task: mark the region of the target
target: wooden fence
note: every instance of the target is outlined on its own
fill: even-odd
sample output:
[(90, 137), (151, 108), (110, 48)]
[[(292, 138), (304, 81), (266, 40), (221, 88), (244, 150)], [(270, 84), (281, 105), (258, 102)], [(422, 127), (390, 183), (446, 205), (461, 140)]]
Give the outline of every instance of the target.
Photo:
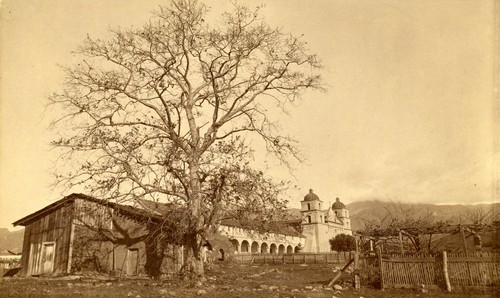
[(450, 254), (442, 253), (434, 256), (430, 255), (420, 255), (416, 256), (400, 255), (383, 256), (380, 260), (381, 278), (381, 284), (382, 288), (389, 288), (414, 287), (417, 285), (436, 286), (450, 290), (454, 288), (467, 287), (479, 287), (500, 286), (500, 255), (496, 254), (481, 253), (469, 254)]
[(16, 267), (20, 266), (20, 262), (21, 256), (19, 255), (11, 255), (7, 256), (0, 256), (0, 268), (4, 268), (7, 269)]
[(304, 253), (282, 254), (279, 255), (275, 254), (236, 254), (231, 257), (235, 262), (243, 264), (307, 264), (320, 263), (341, 264), (345, 263), (353, 256), (353, 252), (329, 252), (325, 253)]
[(470, 255), (448, 254), (448, 271), (451, 287), (458, 286), (500, 286), (500, 255), (496, 254), (486, 254), (478, 256), (469, 254)]
[(21, 256), (17, 255), (18, 256), (12, 256), (0, 256), (0, 277), (3, 277), (4, 273), (8, 271), (9, 269), (19, 267), (20, 265), (20, 260)]

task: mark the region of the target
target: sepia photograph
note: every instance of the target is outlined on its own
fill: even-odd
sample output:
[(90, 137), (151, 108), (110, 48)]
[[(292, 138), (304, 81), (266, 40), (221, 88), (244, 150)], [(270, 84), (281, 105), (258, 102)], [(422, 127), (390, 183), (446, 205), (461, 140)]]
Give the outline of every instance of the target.
[(0, 296), (11, 297), (357, 297), (498, 297), (500, 293), (500, 1), (494, 0), (14, 0), (0, 0)]

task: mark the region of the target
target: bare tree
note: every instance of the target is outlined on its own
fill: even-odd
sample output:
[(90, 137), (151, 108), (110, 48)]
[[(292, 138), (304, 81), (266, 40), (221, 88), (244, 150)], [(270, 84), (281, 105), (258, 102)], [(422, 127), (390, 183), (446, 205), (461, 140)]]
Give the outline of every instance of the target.
[(487, 206), (483, 206), (479, 205), (477, 206), (471, 206), (465, 210), (464, 214), (464, 222), (475, 225), (484, 225), (488, 224), (490, 225), (499, 220), (500, 216), (495, 212), (495, 205)]
[(120, 202), (148, 199), (173, 203), (187, 210), (183, 242), (189, 248), (185, 268), (196, 276), (203, 274), (203, 265), (200, 254), (203, 238), (222, 218), (241, 216), (241, 210), (270, 213), (283, 208), (287, 202), (278, 199), (286, 183), (275, 183), (251, 167), (252, 153), (244, 136), (251, 134), (261, 137), (267, 150), (285, 164), (301, 158), (292, 139), (281, 134), (275, 123), (267, 117), (268, 109), (277, 107), (285, 110), (308, 89), (321, 89), (321, 80), (317, 72), (321, 66), (315, 55), (309, 54), (304, 42), (298, 38), (270, 27), (259, 16), (259, 7), (253, 11), (235, 4), (232, 12), (223, 14), (221, 22), (214, 25), (206, 21), (207, 7), (194, 0), (172, 1), (171, 7), (161, 7), (149, 22), (140, 28), (110, 30), (111, 37), (104, 40), (88, 37), (75, 53), (83, 58), (78, 65), (63, 68), (67, 75), (62, 90), (49, 98), (62, 116), (53, 122), (61, 137), (52, 144), (63, 150), (56, 171), (58, 183), (68, 189), (82, 185), (94, 196)]
[[(377, 202), (384, 211), (380, 214), (379, 218), (364, 221), (364, 227), (361, 233), (365, 235), (376, 237), (393, 237), (397, 240), (401, 231), (403, 239), (409, 242), (411, 246), (411, 250), (419, 253), (425, 250), (430, 251), (432, 236), (441, 227), (449, 225), (450, 221), (437, 218), (428, 208), (423, 208), (413, 204), (406, 204), (399, 201), (386, 202)], [(429, 235), (428, 240), (427, 247), (423, 246), (421, 235), (423, 234)]]

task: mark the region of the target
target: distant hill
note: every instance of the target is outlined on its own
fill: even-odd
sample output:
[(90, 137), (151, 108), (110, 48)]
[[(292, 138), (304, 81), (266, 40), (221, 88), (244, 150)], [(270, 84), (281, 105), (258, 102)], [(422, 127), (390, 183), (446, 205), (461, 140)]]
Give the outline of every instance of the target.
[[(400, 216), (406, 212), (416, 217), (422, 216), (430, 216), (437, 221), (442, 220), (446, 220), (456, 224), (461, 223), (465, 224), (472, 223), (473, 218), (485, 216), (489, 219), (496, 217), (496, 220), (500, 220), (500, 203), (490, 204), (468, 205), (440, 205), (415, 203), (417, 204), (372, 200), (366, 201), (354, 202), (346, 206), (350, 213), (351, 224), (354, 231), (359, 230), (364, 228), (366, 222), (375, 221), (379, 221), (389, 214), (394, 214)], [(300, 218), (300, 209), (291, 207), (288, 211), (290, 220)]]
[(17, 253), (20, 253), (22, 250), (23, 239), (24, 233), (24, 229), (10, 232), (7, 228), (0, 228), (0, 255), (9, 255), (9, 251)]

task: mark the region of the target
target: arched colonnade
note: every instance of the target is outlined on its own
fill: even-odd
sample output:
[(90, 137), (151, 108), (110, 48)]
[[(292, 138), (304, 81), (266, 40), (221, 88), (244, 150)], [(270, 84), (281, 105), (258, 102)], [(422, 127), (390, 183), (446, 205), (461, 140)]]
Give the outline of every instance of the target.
[(234, 252), (235, 254), (244, 253), (252, 253), (275, 254), (289, 254), (298, 252), (300, 249), (299, 245), (294, 246), (290, 244), (277, 243), (265, 241), (248, 240), (246, 239), (240, 241), (236, 239), (230, 239), (231, 243), (233, 244)]

